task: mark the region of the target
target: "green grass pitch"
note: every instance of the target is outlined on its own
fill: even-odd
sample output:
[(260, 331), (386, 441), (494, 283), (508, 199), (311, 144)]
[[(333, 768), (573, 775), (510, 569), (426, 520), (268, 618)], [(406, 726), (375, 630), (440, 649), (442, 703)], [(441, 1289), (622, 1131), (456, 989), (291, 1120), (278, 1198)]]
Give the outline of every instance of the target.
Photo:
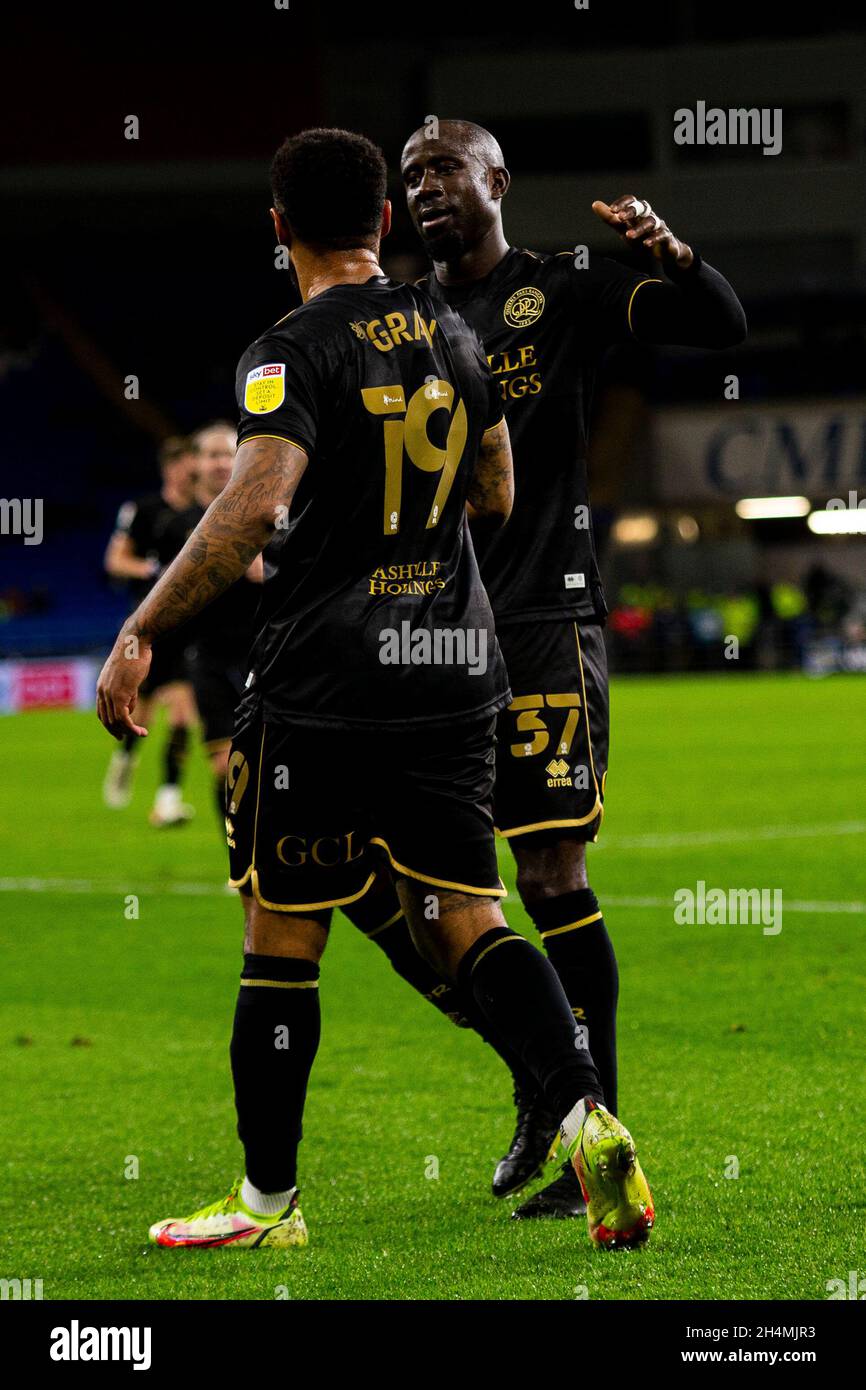
[[(475, 1037), (453, 1028), (397, 979), (375, 947), (336, 916), (322, 978), (323, 1042), (312, 1078), (301, 1161), (302, 1201), (312, 1240), (301, 1252), (160, 1251), (145, 1242), (149, 1223), (219, 1197), (240, 1168), (226, 1051), (240, 962), (240, 906), (219, 884), (225, 870), (202, 753), (192, 755), (187, 788), (199, 816), (184, 830), (156, 833), (145, 822), (157, 774), (156, 746), (144, 747), (133, 805), (120, 814), (102, 808), (99, 786), (111, 745), (92, 716), (49, 713), (3, 719), (0, 1061), (5, 1115), (0, 1141), (5, 1240), (0, 1277), (42, 1279), (45, 1299), (149, 1298), (824, 1299), (828, 1281), (863, 1267), (863, 1054), (866, 726), (862, 680), (732, 675), (726, 678), (619, 680), (613, 690), (614, 736), (605, 826), (590, 867), (621, 960), (621, 1115), (634, 1133), (657, 1201), (657, 1227), (648, 1248), (620, 1255), (594, 1251), (581, 1222), (518, 1224), (488, 1192), (492, 1168), (512, 1132), (509, 1085), (500, 1063)], [(711, 887), (782, 888), (785, 906), (782, 933), (767, 937), (759, 925), (677, 926), (672, 894), (701, 880)], [(502, 849), (510, 924), (530, 929), (514, 891), (511, 859)], [(139, 897), (138, 920), (124, 914), (129, 894)]]

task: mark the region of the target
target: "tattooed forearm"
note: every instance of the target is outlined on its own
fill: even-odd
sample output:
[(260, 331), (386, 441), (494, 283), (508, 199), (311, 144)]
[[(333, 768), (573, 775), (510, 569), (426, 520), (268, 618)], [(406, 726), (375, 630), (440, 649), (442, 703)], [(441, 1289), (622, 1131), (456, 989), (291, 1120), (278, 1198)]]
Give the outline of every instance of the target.
[(149, 640), (184, 623), (237, 581), (246, 571), (274, 533), (280, 510), (288, 508), (307, 463), (306, 453), (282, 440), (270, 438), (251, 441), (240, 446), (231, 480), (209, 508), (184, 547), (122, 630)]
[(501, 525), (510, 514), (514, 493), (513, 467), (507, 426), (504, 421), (497, 426), (487, 431), (481, 442), (473, 476), (467, 492), (468, 512), (470, 519), (485, 518)]

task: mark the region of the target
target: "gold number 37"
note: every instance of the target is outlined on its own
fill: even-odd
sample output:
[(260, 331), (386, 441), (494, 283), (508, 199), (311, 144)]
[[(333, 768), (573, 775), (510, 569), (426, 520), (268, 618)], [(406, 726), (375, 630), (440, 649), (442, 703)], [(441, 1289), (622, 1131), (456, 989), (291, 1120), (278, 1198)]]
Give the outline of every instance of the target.
[[(403, 455), (405, 451), (413, 465), (425, 472), (442, 472), (426, 524), (427, 529), (437, 525), (454, 480), (465, 446), (468, 432), (467, 415), (463, 401), (455, 398), (454, 386), (443, 380), (430, 380), (411, 395), (407, 404), (402, 385), (369, 387), (362, 390), (363, 403), (370, 414), (397, 417), (386, 419), (383, 424), (385, 456), (384, 529), (386, 536), (399, 533), (402, 497)], [(444, 449), (432, 444), (426, 428), (431, 415), (440, 409), (448, 410), (451, 420)]]
[(510, 745), (511, 754), (516, 757), (533, 756), (544, 751), (550, 742), (550, 732), (544, 719), (538, 712), (546, 705), (550, 708), (568, 710), (556, 750), (559, 755), (570, 753), (572, 744), (579, 722), (581, 700), (578, 694), (552, 694), (545, 696), (540, 694), (516, 697), (508, 708), (517, 715), (516, 729), (518, 733), (531, 734), (531, 739)]

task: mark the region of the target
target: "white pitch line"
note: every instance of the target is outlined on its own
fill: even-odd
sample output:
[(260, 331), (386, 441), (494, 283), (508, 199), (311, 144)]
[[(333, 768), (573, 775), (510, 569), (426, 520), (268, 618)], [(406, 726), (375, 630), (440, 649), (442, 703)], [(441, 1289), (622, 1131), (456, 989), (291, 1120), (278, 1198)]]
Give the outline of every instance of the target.
[(609, 846), (616, 849), (635, 848), (671, 848), (756, 841), (832, 837), (866, 833), (866, 821), (847, 821), (835, 823), (822, 823), (811, 825), (788, 825), (745, 827), (714, 831), (702, 831), (630, 836), (601, 836), (599, 847)]
[[(866, 833), (866, 820), (806, 825), (785, 825), (729, 828), (717, 831), (702, 831), (630, 836), (603, 835), (595, 851), (609, 847), (613, 849), (672, 848), (759, 841), (846, 836)], [(61, 891), (70, 893), (115, 892), (129, 892), (128, 886), (85, 879), (23, 878), (0, 878), (0, 892), (30, 891), (37, 892)], [(158, 892), (195, 896), (223, 890), (206, 883), (176, 882), (169, 884), (146, 884), (139, 891)]]
[[(162, 884), (128, 882), (124, 884), (108, 881), (77, 879), (24, 877), (20, 878), (0, 878), (0, 892), (112, 895), (125, 896), (134, 893), (139, 896), (147, 895), (190, 896), (227, 896), (224, 883), (178, 882)], [(866, 914), (866, 902), (793, 900), (784, 902), (784, 911), (808, 914)], [(652, 908), (671, 909), (675, 906), (673, 897), (647, 896), (638, 897), (609, 895), (605, 893), (603, 899), (605, 905), (626, 908)]]
[(201, 882), (139, 883), (133, 880), (121, 884), (117, 882), (83, 879), (21, 877), (17, 878), (0, 878), (0, 892), (90, 894), (127, 895), (133, 892), (137, 894), (200, 896), (226, 892), (223, 884)]

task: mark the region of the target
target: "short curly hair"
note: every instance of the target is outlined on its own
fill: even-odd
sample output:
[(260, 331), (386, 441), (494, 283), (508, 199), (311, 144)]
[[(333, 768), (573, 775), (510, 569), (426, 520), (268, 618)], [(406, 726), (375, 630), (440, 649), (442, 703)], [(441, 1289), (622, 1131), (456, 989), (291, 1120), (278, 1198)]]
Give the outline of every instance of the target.
[(274, 206), (302, 242), (330, 249), (349, 249), (366, 245), (379, 234), (387, 186), (387, 166), (381, 149), (363, 135), (340, 129), (313, 128), (287, 138), (275, 153), (270, 173)]

